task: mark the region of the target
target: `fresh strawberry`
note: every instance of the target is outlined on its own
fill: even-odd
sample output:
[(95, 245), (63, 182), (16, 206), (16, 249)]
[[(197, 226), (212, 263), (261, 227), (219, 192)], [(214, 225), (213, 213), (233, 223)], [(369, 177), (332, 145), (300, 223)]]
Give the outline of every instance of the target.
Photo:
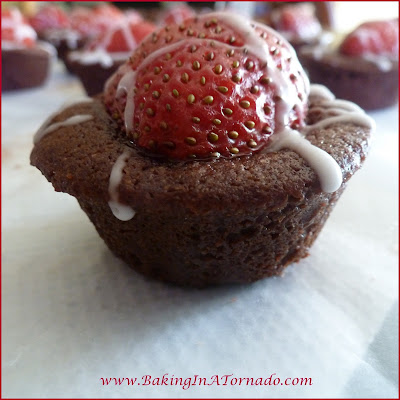
[(85, 7), (74, 7), (70, 13), (70, 17), (71, 25), (72, 29), (80, 33), (85, 36), (91, 36), (92, 29), (92, 13), (90, 9)]
[(99, 32), (103, 32), (107, 30), (112, 24), (123, 21), (124, 15), (117, 7), (107, 4), (105, 5), (101, 5), (93, 9), (93, 14), (96, 28)]
[(107, 31), (100, 35), (100, 37), (94, 39), (87, 47), (92, 50), (101, 48), (111, 53), (118, 52), (126, 52), (133, 51), (142, 40), (149, 34), (155, 30), (155, 25), (145, 21), (133, 23), (131, 22), (125, 21), (122, 23), (114, 25)]
[(394, 56), (398, 55), (399, 41), (399, 30), (398, 19), (393, 20), (381, 21), (373, 21), (364, 23), (359, 26), (345, 38), (340, 47), (339, 51), (343, 54), (351, 56), (376, 55), (381, 55)]
[(302, 4), (286, 5), (273, 10), (270, 15), (271, 26), (281, 32), (290, 39), (295, 38), (308, 39), (316, 36), (321, 30), (321, 26), (315, 15), (315, 10), (313, 6), (307, 3), (308, 4)]
[(15, 23), (16, 24), (26, 23), (22, 14), (17, 8), (2, 8), (1, 10), (1, 14), (2, 22), (7, 21), (7, 24)]
[(39, 33), (43, 33), (47, 30), (54, 29), (61, 29), (68, 28), (70, 25), (69, 18), (66, 12), (62, 9), (60, 7), (51, 5), (52, 6), (45, 6), (39, 10), (37, 14), (30, 18), (30, 23), (35, 30)]
[(131, 23), (131, 29), (133, 36), (134, 34), (135, 39), (138, 44), (144, 39), (151, 33), (156, 30), (156, 26), (155, 25), (149, 22), (145, 21), (137, 23), (136, 22), (136, 26)]
[(15, 8), (9, 9), (2, 9), (1, 16), (1, 33), (2, 41), (10, 42), (28, 47), (31, 47), (35, 44), (37, 36), (35, 31), (33, 29), (24, 19), (22, 15), (19, 10)]
[(160, 24), (165, 25), (178, 24), (182, 23), (186, 19), (194, 17), (195, 14), (192, 8), (188, 6), (184, 5), (180, 5), (178, 6), (174, 6), (169, 9), (162, 15)]
[(307, 80), (291, 49), (276, 32), (261, 26), (248, 26), (248, 31), (233, 28), (234, 24), (214, 16), (203, 15), (186, 21), (180, 25), (174, 25), (161, 29), (149, 36), (133, 54), (128, 62), (107, 83), (105, 93), (105, 103), (113, 117), (125, 123), (127, 134), (134, 143), (148, 152), (174, 160), (201, 159), (220, 156), (229, 157), (250, 154), (266, 146), (272, 133), (281, 130), (286, 126), (297, 127), (304, 123), (307, 97)]
[(124, 19), (123, 13), (113, 6), (107, 5), (103, 5), (91, 9), (83, 7), (78, 7), (73, 9), (70, 15), (71, 25), (73, 29), (85, 36), (96, 37), (102, 34), (110, 28), (114, 24), (120, 22)]

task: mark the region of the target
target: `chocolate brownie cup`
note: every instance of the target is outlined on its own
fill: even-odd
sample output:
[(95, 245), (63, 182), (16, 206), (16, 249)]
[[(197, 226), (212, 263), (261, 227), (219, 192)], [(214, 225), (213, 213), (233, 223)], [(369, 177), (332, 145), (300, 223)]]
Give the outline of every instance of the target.
[(91, 51), (90, 53), (85, 51), (77, 51), (69, 54), (65, 62), (68, 70), (78, 77), (87, 95), (92, 96), (99, 94), (103, 91), (104, 85), (107, 80), (126, 60), (129, 54), (124, 54), (120, 57), (113, 57), (103, 52), (99, 52)]
[[(396, 104), (398, 97), (398, 21), (380, 21), (361, 25), (338, 45), (328, 46), (315, 46), (305, 47), (300, 50), (299, 56), (303, 65), (308, 72), (311, 82), (322, 84), (329, 88), (336, 96), (354, 102), (364, 109), (371, 110), (384, 108)], [(387, 45), (385, 50), (385, 41), (388, 41)]]
[(52, 55), (46, 47), (38, 46), (30, 48), (6, 48), (2, 47), (2, 91), (9, 91), (21, 89), (26, 89), (40, 86), (44, 84), (49, 74)]
[[(289, 45), (273, 31), (224, 13), (216, 13), (185, 21), (185, 27), (168, 30), (176, 41), (161, 50), (156, 50), (157, 41), (151, 36), (107, 84), (104, 95), (63, 109), (47, 121), (37, 132), (31, 161), (53, 185), (56, 191), (63, 191), (75, 197), (109, 248), (136, 270), (149, 277), (185, 286), (200, 287), (219, 284), (252, 282), (262, 278), (281, 274), (286, 266), (305, 257), (350, 178), (360, 167), (367, 155), (373, 122), (354, 104), (338, 100), (324, 87), (314, 86), (309, 91), (308, 82)], [(176, 77), (185, 78), (178, 90), (167, 94), (149, 88), (150, 97), (143, 102), (167, 100), (172, 112), (168, 124), (172, 125), (175, 119), (182, 124), (169, 131), (162, 122), (159, 129), (139, 131), (142, 111), (155, 119), (163, 113), (159, 107), (154, 114), (135, 102), (141, 102), (141, 83), (151, 72), (157, 74), (162, 70), (161, 79), (167, 85), (177, 85)], [(195, 135), (195, 127), (185, 120), (192, 120), (193, 106), (198, 105), (197, 115), (210, 115), (226, 101), (218, 92), (231, 99), (251, 93), (266, 104), (253, 110), (253, 96), (228, 109), (238, 118), (213, 119), (212, 136), (207, 122)], [(268, 70), (262, 59), (260, 63), (256, 57), (258, 44), (268, 50), (277, 37), (280, 42), (279, 55), (268, 56)], [(183, 96), (185, 84), (194, 91), (197, 71), (203, 75), (200, 84), (209, 95), (197, 103), (194, 95)], [(174, 146), (158, 147), (139, 140), (142, 134), (154, 139), (163, 136), (165, 140), (175, 140)], [(195, 51), (191, 40), (179, 39), (192, 31), (206, 38), (199, 38)], [(239, 59), (238, 74), (227, 80), (231, 62), (237, 66), (235, 53)], [(192, 60), (198, 50), (205, 53), (200, 70)], [(185, 131), (202, 146), (197, 147), (193, 140), (180, 140), (180, 134)], [(217, 65), (209, 70), (207, 61), (224, 63), (224, 70)], [(164, 30), (155, 34), (164, 44)], [(185, 64), (194, 66), (190, 74), (185, 72)], [(123, 121), (118, 113), (118, 104), (122, 105)], [(267, 32), (268, 38), (258, 39), (261, 32)], [(237, 128), (225, 133), (226, 124)], [(180, 111), (173, 112), (184, 96)], [(289, 55), (288, 65), (279, 63)], [(230, 147), (224, 149), (225, 135)], [(230, 39), (235, 31), (235, 47)], [(246, 118), (253, 117), (256, 128)], [(200, 141), (205, 134), (210, 143)], [(274, 132), (265, 130), (266, 122)], [(127, 94), (125, 101), (121, 95), (124, 90)], [(214, 32), (217, 25), (223, 32)], [(168, 70), (170, 64), (178, 71)], [(196, 157), (181, 158), (195, 153)], [(183, 60), (190, 57), (190, 65)], [(263, 132), (256, 129), (263, 124)], [(225, 106), (222, 112), (229, 116)], [(273, 86), (272, 79), (280, 83)]]
[(37, 87), (44, 84), (49, 74), (52, 59), (55, 55), (55, 49), (49, 44), (36, 41), (36, 33), (29, 25), (25, 23), (21, 14), (17, 9), (4, 9), (2, 12), (2, 91), (7, 91)]
[(75, 51), (81, 49), (85, 45), (86, 41), (79, 32), (74, 31), (70, 29), (61, 29), (57, 30), (48, 30), (45, 34), (41, 35), (41, 38), (55, 47), (57, 51), (58, 58), (65, 62), (66, 57), (71, 51)]

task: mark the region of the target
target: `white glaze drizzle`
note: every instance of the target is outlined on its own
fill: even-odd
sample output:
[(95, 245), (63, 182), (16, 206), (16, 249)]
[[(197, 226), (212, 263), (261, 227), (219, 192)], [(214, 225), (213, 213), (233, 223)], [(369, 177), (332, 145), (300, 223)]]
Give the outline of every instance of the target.
[[(285, 38), (270, 27), (249, 21), (236, 14), (217, 12), (206, 15), (207, 18), (214, 17), (221, 19), (233, 28), (241, 33), (246, 40), (245, 48), (251, 53), (267, 64), (266, 69), (268, 77), (272, 79), (272, 83), (275, 87), (277, 94), (282, 100), (276, 103), (275, 118), (275, 129), (279, 131), (285, 128), (289, 123), (289, 116), (292, 109), (297, 106), (301, 106), (301, 100), (299, 99), (297, 90), (291, 81), (288, 73), (284, 72), (285, 64), (280, 71), (275, 65), (275, 63), (270, 53), (270, 49), (268, 45), (257, 33), (255, 28), (259, 28), (270, 33), (278, 38), (285, 46), (289, 52), (291, 58), (292, 68), (296, 71), (304, 71), (298, 60), (295, 51)], [(303, 81), (305, 91), (307, 96), (309, 92), (309, 82), (304, 72), (299, 74)], [(282, 57), (282, 64), (286, 62), (286, 57)]]
[(71, 61), (77, 61), (85, 65), (89, 65), (99, 63), (102, 67), (107, 68), (111, 67), (115, 61), (124, 61), (128, 59), (132, 52), (121, 52), (109, 53), (101, 48), (94, 50), (90, 50), (75, 51), (71, 52), (68, 56)]
[(334, 95), (326, 88), (323, 90), (320, 85), (315, 85), (311, 85), (310, 97), (321, 97), (325, 99), (318, 104), (327, 111), (334, 111), (338, 113), (337, 115), (326, 118), (312, 125), (308, 125), (305, 129), (307, 131), (318, 128), (325, 128), (335, 123), (352, 123), (361, 125), (370, 128), (373, 133), (376, 127), (375, 121), (370, 117), (358, 106), (350, 101), (335, 99)]
[(324, 98), (328, 100), (334, 100), (335, 98), (334, 94), (325, 86), (320, 84), (312, 84), (310, 88), (310, 93), (309, 97), (320, 97)]
[(344, 111), (365, 113), (364, 112), (359, 106), (352, 102), (345, 100), (337, 99), (333, 99), (325, 100), (320, 103), (321, 106), (331, 108), (332, 106), (332, 100), (334, 100), (334, 107), (335, 107)]
[(81, 99), (76, 99), (69, 101), (65, 102), (59, 109), (51, 114), (41, 125), (38, 129), (35, 135), (33, 140), (34, 144), (38, 143), (41, 139), (44, 136), (50, 132), (43, 133), (49, 128), (49, 124), (53, 118), (71, 106), (76, 104), (80, 104), (89, 103), (93, 102), (93, 98), (85, 97)]
[[(330, 99), (324, 101), (320, 101), (318, 106), (313, 106), (313, 111), (317, 111), (315, 110), (326, 112), (328, 108), (330, 113), (335, 113), (341, 115), (345, 111), (350, 113), (355, 112), (363, 114), (363, 110), (356, 104), (346, 100)], [(334, 104), (331, 100), (335, 100)]]
[(69, 29), (51, 29), (46, 32), (46, 38), (52, 43), (58, 45), (62, 40), (66, 41), (69, 49), (76, 49), (78, 46), (78, 42), (82, 37), (82, 36), (79, 32)]
[(39, 40), (38, 42), (37, 40), (37, 46), (46, 51), (50, 54), (50, 56), (54, 58), (57, 57), (57, 51), (55, 47), (51, 44), (47, 42)]
[(28, 49), (30, 48), (25, 45), (20, 43), (18, 43), (6, 40), (2, 40), (1, 42), (1, 46), (2, 50), (11, 50)]
[[(296, 152), (304, 158), (310, 166), (317, 174), (323, 191), (329, 193), (334, 192), (339, 189), (342, 183), (342, 172), (336, 161), (327, 153), (318, 147), (311, 144), (300, 132), (288, 128), (271, 136), (271, 144), (266, 151), (278, 151), (285, 148), (290, 149)], [(306, 126), (302, 131), (306, 133), (315, 129), (322, 129), (330, 126), (336, 123), (353, 123), (369, 127), (373, 132), (375, 128), (375, 122), (368, 116), (364, 112), (360, 107), (348, 101), (335, 99), (334, 95), (326, 88), (320, 85), (311, 85), (310, 97), (318, 97), (324, 99), (320, 104), (320, 108), (327, 112), (329, 111), (337, 113), (338, 115), (326, 118), (314, 124)]]
[(49, 43), (42, 41), (37, 41), (35, 46), (31, 47), (27, 47), (26, 45), (19, 43), (12, 42), (10, 41), (2, 40), (1, 43), (1, 48), (4, 50), (28, 50), (28, 51), (32, 49), (39, 48), (47, 52), (53, 58), (57, 56), (57, 51), (53, 45)]
[(326, 118), (312, 125), (307, 126), (305, 129), (306, 131), (310, 131), (314, 129), (326, 128), (336, 123), (351, 123), (366, 126), (374, 131), (375, 127), (375, 123), (370, 117), (365, 114), (361, 114), (357, 112), (348, 112), (344, 111), (341, 115), (334, 116)]
[(110, 85), (114, 82), (116, 76), (119, 75), (117, 76), (121, 75), (122, 76), (129, 71), (132, 71), (132, 69), (130, 68), (128, 63), (124, 63), (118, 68), (116, 72), (109, 77), (106, 81), (104, 87), (104, 92), (106, 92), (110, 89)]
[(115, 217), (122, 221), (127, 221), (131, 219), (135, 216), (135, 211), (129, 206), (120, 203), (118, 190), (123, 176), (123, 170), (131, 154), (130, 149), (125, 149), (123, 153), (119, 156), (113, 166), (110, 174), (108, 191), (109, 193), (110, 199), (108, 203), (111, 210)]
[(73, 125), (81, 123), (86, 122), (93, 119), (93, 116), (88, 114), (83, 114), (81, 115), (75, 115), (70, 117), (65, 120), (60, 122), (56, 122), (48, 126), (44, 129), (40, 130), (35, 134), (34, 139), (34, 144), (38, 143), (43, 137), (52, 132), (62, 127), (67, 126)]
[(97, 47), (106, 51), (107, 46), (109, 45), (114, 35), (117, 31), (121, 31), (122, 34), (125, 40), (129, 50), (126, 52), (131, 53), (137, 46), (137, 42), (130, 27), (136, 23), (134, 23), (128, 20), (125, 20), (115, 24), (110, 28), (108, 30), (105, 36), (101, 40)]
[(328, 193), (335, 192), (341, 186), (342, 180), (342, 173), (340, 168), (336, 161), (326, 152), (318, 147), (313, 145), (297, 131), (287, 128), (282, 131), (277, 135), (272, 135), (271, 138), (272, 144), (268, 147), (268, 151), (278, 151), (282, 149), (289, 149), (294, 151), (304, 158), (313, 170), (317, 173), (321, 186), (322, 191)]
[(118, 85), (116, 95), (117, 98), (121, 96), (124, 92), (127, 95), (125, 108), (124, 113), (125, 127), (127, 132), (130, 132), (133, 128), (133, 117), (135, 108), (134, 101), (134, 89), (136, 78), (136, 71), (131, 70), (124, 75), (121, 79)]
[(386, 72), (391, 70), (393, 66), (393, 64), (396, 60), (395, 57), (391, 57), (386, 55), (378, 55), (370, 53), (368, 54), (363, 54), (362, 58), (365, 60), (370, 62), (377, 66), (381, 71)]
[(131, 28), (130, 30), (130, 25), (128, 21), (127, 22), (122, 24), (121, 26), (122, 32), (129, 48), (132, 50), (136, 48), (137, 44), (137, 42), (134, 36), (133, 35)]

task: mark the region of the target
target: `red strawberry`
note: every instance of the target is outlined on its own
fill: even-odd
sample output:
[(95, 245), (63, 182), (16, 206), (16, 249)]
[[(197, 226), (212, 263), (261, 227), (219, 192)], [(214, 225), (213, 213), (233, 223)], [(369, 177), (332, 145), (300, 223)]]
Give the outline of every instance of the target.
[(76, 31), (86, 36), (90, 34), (92, 29), (91, 24), (91, 9), (84, 7), (74, 7), (71, 12), (70, 15), (71, 27)]
[(134, 53), (129, 61), (106, 84), (105, 103), (114, 117), (125, 122), (128, 136), (140, 147), (151, 153), (177, 160), (186, 160), (191, 158), (228, 157), (250, 154), (265, 147), (272, 133), (287, 126), (296, 127), (304, 123), (307, 95), (307, 80), (292, 50), (275, 32), (265, 27), (231, 28), (237, 24), (238, 16), (231, 22), (218, 13), (187, 20), (181, 25), (169, 26), (150, 35)]
[(126, 21), (123, 23), (114, 25), (107, 31), (101, 35), (89, 44), (88, 47), (93, 50), (98, 48), (102, 48), (108, 52), (112, 53), (115, 52), (126, 52), (133, 51), (142, 40), (149, 34), (154, 31), (156, 27), (152, 24), (144, 21), (133, 23)]
[(64, 10), (57, 6), (45, 6), (39, 10), (37, 14), (30, 19), (30, 23), (37, 32), (40, 33), (50, 29), (58, 29), (69, 28), (70, 24), (68, 16)]
[(195, 13), (194, 13), (193, 9), (185, 5), (180, 5), (178, 6), (174, 6), (172, 7), (163, 14), (161, 18), (161, 24), (165, 25), (178, 24), (182, 23), (186, 19), (194, 17)]
[(107, 19), (114, 19), (114, 20), (123, 18), (124, 16), (123, 12), (116, 7), (112, 5), (108, 4), (104, 4), (98, 6), (93, 9), (93, 12), (96, 17), (104, 17)]
[(1, 16), (1, 33), (2, 41), (10, 42), (29, 47), (33, 46), (35, 44), (37, 36), (36, 33), (31, 26), (27, 24), (19, 10), (15, 8), (10, 9), (2, 9)]
[(96, 37), (105, 32), (114, 24), (122, 21), (124, 17), (122, 12), (117, 9), (116, 7), (108, 5), (103, 5), (92, 9), (81, 7), (74, 8), (70, 15), (71, 25), (73, 29), (85, 36)]
[(14, 8), (2, 8), (1, 10), (1, 14), (2, 22), (7, 21), (7, 23), (13, 23), (17, 24), (26, 23), (23, 16), (19, 10), (20, 9)]
[(99, 32), (103, 32), (107, 30), (112, 24), (122, 21), (124, 19), (124, 15), (116, 6), (108, 5), (101, 5), (93, 9), (93, 13), (94, 17), (95, 25)]
[(309, 4), (296, 4), (294, 5), (288, 5), (280, 7), (272, 11), (270, 16), (271, 22), (271, 26), (284, 34), (291, 39), (294, 37), (305, 39), (315, 37), (321, 30), (321, 26), (315, 15), (315, 8)]
[(340, 47), (339, 51), (343, 54), (351, 56), (360, 56), (369, 54), (395, 56), (398, 54), (399, 40), (399, 32), (398, 19), (394, 20), (366, 22), (360, 25), (345, 38)]

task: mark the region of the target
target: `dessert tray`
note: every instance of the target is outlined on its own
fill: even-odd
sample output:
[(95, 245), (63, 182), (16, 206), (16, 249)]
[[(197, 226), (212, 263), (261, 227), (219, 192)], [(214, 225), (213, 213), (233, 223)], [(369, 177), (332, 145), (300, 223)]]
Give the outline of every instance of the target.
[[(81, 99), (85, 94), (76, 79), (67, 76), (59, 63), (45, 88), (4, 94), (2, 98), (3, 236), (2, 268), (3, 332), (3, 397), (10, 397), (271, 397), (397, 397), (397, 381), (398, 249), (398, 106), (368, 114), (376, 120), (377, 128), (370, 154), (360, 172), (356, 174), (313, 247), (310, 256), (287, 269), (283, 277), (266, 279), (253, 284), (201, 290), (184, 289), (148, 280), (130, 269), (107, 249), (74, 198), (54, 191), (37, 170), (28, 164), (34, 133), (47, 116), (66, 102)], [(197, 385), (161, 384), (164, 375), (168, 378), (206, 378), (210, 385)], [(159, 378), (159, 384), (104, 384), (106, 378), (138, 378), (137, 382), (147, 382), (144, 376)], [(268, 385), (232, 384), (232, 378), (262, 378), (263, 382), (273, 374), (278, 383)], [(286, 378), (312, 378), (312, 385), (285, 385)]]

